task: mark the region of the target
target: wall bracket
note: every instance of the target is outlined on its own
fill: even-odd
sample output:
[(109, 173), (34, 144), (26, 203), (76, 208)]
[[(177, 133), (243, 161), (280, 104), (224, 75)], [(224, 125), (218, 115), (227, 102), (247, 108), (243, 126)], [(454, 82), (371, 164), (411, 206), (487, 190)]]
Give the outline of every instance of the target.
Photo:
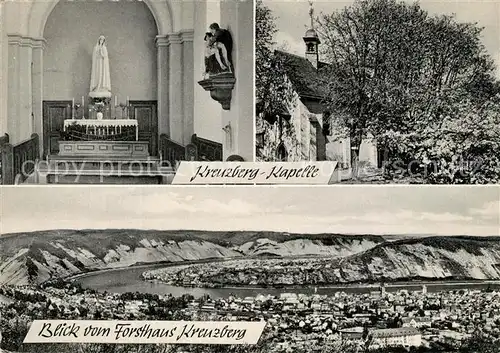
[(224, 110), (230, 110), (230, 106), (232, 95), (232, 91), (234, 87), (236, 80), (233, 73), (229, 72), (209, 76), (208, 78), (198, 82), (206, 91), (210, 91), (210, 95), (214, 100), (219, 102)]

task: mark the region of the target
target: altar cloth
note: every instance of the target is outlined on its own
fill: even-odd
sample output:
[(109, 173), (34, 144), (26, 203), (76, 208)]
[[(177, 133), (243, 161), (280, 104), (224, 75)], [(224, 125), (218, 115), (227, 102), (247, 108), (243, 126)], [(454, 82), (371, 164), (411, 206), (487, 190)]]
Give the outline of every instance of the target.
[(115, 134), (118, 127), (121, 130), (122, 127), (129, 127), (134, 126), (136, 131), (136, 142), (138, 139), (138, 124), (137, 120), (133, 119), (104, 119), (100, 120), (94, 119), (65, 119), (64, 122), (64, 130), (65, 132), (69, 126), (76, 125), (87, 127), (87, 131), (93, 129), (96, 134), (98, 129), (105, 129), (107, 134), (109, 134), (109, 128), (115, 128)]

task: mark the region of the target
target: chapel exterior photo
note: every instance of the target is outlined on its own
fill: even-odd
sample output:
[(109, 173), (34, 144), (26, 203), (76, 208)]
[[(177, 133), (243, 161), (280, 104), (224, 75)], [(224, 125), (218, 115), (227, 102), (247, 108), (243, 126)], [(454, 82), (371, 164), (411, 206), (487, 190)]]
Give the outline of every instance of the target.
[[(346, 170), (350, 169), (351, 151), (351, 146), (349, 137), (338, 137), (334, 127), (330, 125), (329, 113), (324, 101), (327, 94), (326, 88), (319, 84), (321, 69), (329, 64), (321, 62), (319, 53), (321, 42), (311, 22), (311, 26), (301, 39), (304, 44), (304, 55), (299, 55), (280, 50), (274, 50), (274, 58), (281, 66), (277, 69), (285, 74), (288, 101), (283, 105), (279, 114), (265, 114), (261, 108), (259, 100), (256, 104), (256, 159), (263, 161), (335, 161), (339, 162), (339, 169)], [(368, 166), (377, 167), (379, 162), (377, 153), (376, 142), (367, 136), (361, 144), (358, 154), (360, 162)]]
[[(34, 0), (0, 2), (0, 132), (2, 184), (41, 183), (168, 183), (175, 171), (176, 163), (183, 160), (208, 161), (253, 160), (253, 103), (251, 98), (253, 90), (253, 1), (175, 0)], [(207, 69), (207, 56), (218, 51), (206, 49), (216, 41), (206, 42), (207, 35), (211, 30), (216, 38), (218, 32), (225, 31), (231, 43), (217, 44), (232, 61), (216, 73)]]

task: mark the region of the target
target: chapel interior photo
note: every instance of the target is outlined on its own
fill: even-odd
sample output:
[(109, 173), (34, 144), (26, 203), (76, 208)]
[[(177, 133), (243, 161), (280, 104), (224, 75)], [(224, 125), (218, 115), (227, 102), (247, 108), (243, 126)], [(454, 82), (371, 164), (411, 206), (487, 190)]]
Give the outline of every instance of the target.
[(253, 56), (253, 1), (187, 0), (32, 0), (0, 3), (0, 112), (1, 184), (88, 183), (170, 183), (178, 161), (251, 161), (253, 157)]

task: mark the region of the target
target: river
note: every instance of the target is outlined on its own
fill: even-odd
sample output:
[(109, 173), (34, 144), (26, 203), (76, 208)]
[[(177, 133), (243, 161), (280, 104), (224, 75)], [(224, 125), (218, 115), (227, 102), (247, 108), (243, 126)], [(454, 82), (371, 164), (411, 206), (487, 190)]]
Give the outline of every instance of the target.
[[(377, 286), (362, 285), (318, 287), (284, 288), (249, 288), (245, 287), (231, 288), (202, 288), (178, 287), (159, 282), (144, 281), (140, 275), (146, 271), (167, 266), (163, 265), (150, 265), (111, 270), (101, 271), (86, 274), (75, 278), (75, 282), (79, 283), (86, 288), (113, 293), (138, 292), (163, 295), (170, 294), (180, 296), (184, 294), (190, 294), (197, 297), (207, 294), (212, 298), (228, 297), (232, 294), (241, 297), (255, 296), (259, 294), (278, 296), (282, 293), (312, 294), (316, 293), (322, 295), (333, 295), (337, 292), (356, 293), (369, 293), (377, 290)], [(421, 290), (423, 283), (427, 285), (428, 292), (434, 292), (463, 289), (485, 289), (489, 286), (500, 291), (500, 281), (466, 282), (451, 281), (453, 282), (430, 282), (408, 283), (395, 283), (386, 285), (386, 292), (392, 292), (404, 289), (411, 291)]]

